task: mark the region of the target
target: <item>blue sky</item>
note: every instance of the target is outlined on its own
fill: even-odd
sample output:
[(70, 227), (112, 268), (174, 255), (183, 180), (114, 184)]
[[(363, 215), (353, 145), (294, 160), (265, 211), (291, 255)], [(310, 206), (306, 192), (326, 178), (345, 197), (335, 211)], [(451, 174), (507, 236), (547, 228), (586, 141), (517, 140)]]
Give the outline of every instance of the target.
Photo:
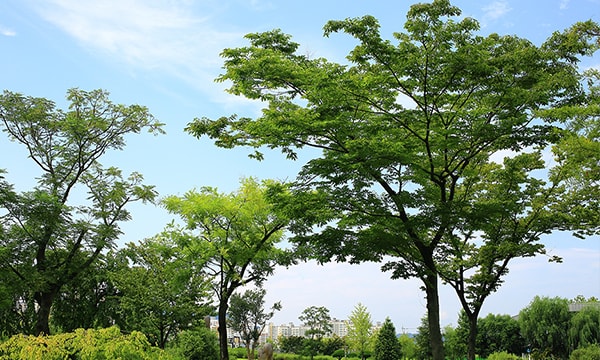
[[(182, 194), (193, 187), (215, 186), (225, 193), (235, 190), (241, 177), (292, 179), (310, 153), (305, 154), (296, 162), (288, 162), (279, 153), (269, 153), (262, 163), (247, 159), (244, 149), (226, 150), (217, 148), (207, 139), (198, 140), (183, 132), (184, 126), (195, 117), (216, 117), (233, 114), (256, 116), (261, 105), (225, 93), (226, 84), (215, 83), (213, 79), (220, 74), (222, 63), (219, 53), (225, 48), (245, 45), (243, 35), (278, 28), (292, 35), (303, 52), (341, 62), (354, 44), (349, 37), (337, 34), (323, 39), (322, 28), (326, 21), (369, 14), (379, 18), (383, 37), (401, 30), (410, 1), (398, 0), (263, 1), (257, 0), (2, 0), (0, 7), (0, 88), (53, 100), (64, 109), (66, 89), (77, 87), (87, 90), (100, 88), (110, 91), (113, 102), (146, 105), (155, 117), (166, 124), (167, 135), (155, 137), (150, 135), (132, 136), (123, 152), (106, 154), (103, 164), (118, 166), (126, 172), (140, 171), (148, 184), (154, 184), (161, 195)], [(269, 302), (281, 300), (284, 309), (274, 318), (275, 323), (295, 322), (303, 309), (312, 305), (328, 307), (335, 318), (346, 318), (359, 301), (366, 305), (375, 321), (382, 321), (389, 315), (398, 330), (414, 331), (425, 312), (425, 302), (417, 281), (390, 280), (388, 274), (380, 273), (378, 264), (349, 265), (332, 263), (323, 267), (311, 263), (280, 270), (267, 283)], [(567, 234), (553, 234), (544, 240), (551, 253), (564, 257), (564, 264), (548, 263), (544, 257), (514, 262), (502, 288), (488, 299), (482, 313), (515, 314), (529, 303), (535, 295), (573, 298), (577, 295), (600, 297), (600, 238), (578, 240)], [(482, 33), (516, 34), (539, 44), (554, 31), (564, 29), (575, 22), (590, 19), (600, 22), (600, 0), (454, 0), (464, 14), (480, 21)], [(21, 191), (32, 187), (38, 174), (22, 148), (1, 136), (0, 141), (0, 167), (8, 170), (8, 179)], [(134, 241), (157, 234), (171, 218), (163, 209), (149, 205), (136, 205), (131, 208), (134, 219), (123, 226), (124, 234), (119, 243)], [(441, 295), (442, 325), (455, 324), (460, 305), (450, 289), (443, 288)], [(600, 55), (582, 62), (583, 67), (600, 67)]]

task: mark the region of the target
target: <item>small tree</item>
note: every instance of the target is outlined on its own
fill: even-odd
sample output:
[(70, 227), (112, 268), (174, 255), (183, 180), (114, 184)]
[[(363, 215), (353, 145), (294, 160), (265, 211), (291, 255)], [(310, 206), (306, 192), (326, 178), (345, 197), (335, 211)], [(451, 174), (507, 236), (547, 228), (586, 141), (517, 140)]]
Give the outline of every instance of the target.
[(242, 339), (244, 340), (247, 353), (248, 360), (253, 360), (256, 347), (267, 322), (274, 316), (275, 312), (281, 310), (281, 306), (280, 302), (274, 303), (269, 312), (265, 312), (264, 308), (265, 304), (264, 297), (267, 290), (261, 288), (254, 290), (248, 290), (241, 295), (235, 294), (231, 297), (228, 315), (228, 323), (232, 329), (240, 333)]
[(347, 338), (349, 346), (358, 353), (363, 360), (367, 358), (367, 353), (371, 350), (372, 325), (371, 317), (364, 304), (358, 303), (352, 312), (349, 317), (349, 324)]
[(401, 349), (402, 359), (416, 359), (418, 351), (417, 350), (417, 346), (414, 339), (409, 334), (403, 333), (398, 339)]
[(211, 300), (210, 295), (209, 280), (203, 274), (196, 271), (197, 263), (190, 260), (169, 235), (166, 231), (165, 233), (136, 243), (130, 243), (117, 254), (123, 258), (127, 265), (112, 274), (112, 279), (120, 291), (120, 304), (123, 329), (129, 331), (135, 330), (143, 332), (153, 344), (163, 349), (169, 340), (179, 332), (199, 326), (203, 323), (204, 316), (215, 310), (210, 304)]
[(197, 191), (189, 191), (181, 197), (169, 196), (162, 202), (168, 211), (181, 217), (185, 222), (185, 229), (173, 226), (168, 230), (171, 234), (185, 250), (191, 261), (199, 261), (199, 265), (195, 270), (212, 279), (211, 286), (218, 303), (218, 328), (221, 360), (228, 360), (228, 347), (227, 316), (230, 298), (238, 288), (250, 284), (260, 285), (269, 276), (273, 273), (276, 265), (288, 265), (294, 261), (293, 254), (276, 246), (284, 237), (283, 232), (288, 222), (287, 218), (275, 212), (272, 205), (266, 198), (265, 193), (272, 182), (266, 181), (260, 183), (251, 177), (241, 180), (240, 190), (229, 194), (221, 194), (213, 187), (204, 187)]
[(396, 360), (401, 358), (401, 351), (400, 344), (396, 335), (396, 331), (394, 326), (389, 317), (385, 319), (382, 327), (378, 332), (374, 347), (374, 354), (375, 360)]
[(311, 306), (306, 308), (299, 317), (299, 319), (305, 327), (309, 327), (305, 334), (311, 338), (321, 338), (326, 335), (331, 333), (332, 329), (331, 320), (328, 309), (324, 307)]
[(326, 335), (331, 333), (332, 327), (328, 308), (322, 307), (312, 306), (305, 309), (299, 317), (299, 319), (308, 330), (304, 334), (309, 337), (304, 342), (304, 349), (309, 355), (311, 359), (319, 352), (322, 338)]

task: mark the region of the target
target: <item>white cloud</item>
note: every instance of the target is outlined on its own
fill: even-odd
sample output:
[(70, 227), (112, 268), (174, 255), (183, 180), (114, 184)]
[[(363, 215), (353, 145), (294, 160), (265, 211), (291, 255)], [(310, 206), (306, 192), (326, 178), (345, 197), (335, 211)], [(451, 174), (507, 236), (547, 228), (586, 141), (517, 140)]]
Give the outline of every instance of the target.
[(559, 7), (562, 11), (563, 10), (568, 8), (568, 3), (569, 5), (570, 0), (561, 0)]
[(233, 46), (243, 39), (244, 34), (232, 32), (218, 31), (212, 22), (212, 15), (221, 10), (218, 2), (210, 0), (200, 4), (185, 0), (116, 0), (94, 1), (66, 0), (47, 0), (43, 2), (31, 2), (36, 9), (45, 20), (53, 24), (78, 41), (83, 47), (109, 57), (114, 61), (124, 63), (136, 69), (166, 72), (176, 76), (197, 87), (214, 90), (214, 78), (219, 74), (222, 61), (219, 55), (223, 48)]
[(498, 19), (502, 17), (508, 13), (511, 9), (506, 1), (495, 1), (482, 8), (484, 12), (484, 20), (493, 21)]
[(8, 28), (1, 26), (0, 27), (0, 34), (4, 36), (13, 37), (11, 36), (16, 36), (16, 32)]

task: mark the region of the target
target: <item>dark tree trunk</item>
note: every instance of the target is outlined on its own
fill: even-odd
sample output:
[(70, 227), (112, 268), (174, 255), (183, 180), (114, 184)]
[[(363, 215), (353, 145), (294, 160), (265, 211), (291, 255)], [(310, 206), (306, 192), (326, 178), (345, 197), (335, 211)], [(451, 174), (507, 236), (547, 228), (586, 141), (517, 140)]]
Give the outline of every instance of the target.
[(55, 297), (58, 292), (58, 289), (50, 289), (52, 290), (36, 292), (34, 296), (35, 301), (38, 307), (36, 315), (36, 322), (34, 331), (36, 336), (45, 335), (50, 335), (49, 322), (49, 318), (52, 305)]
[(476, 360), (476, 341), (478, 329), (477, 326), (478, 312), (474, 313), (467, 314), (469, 323), (468, 347), (467, 360)]
[(222, 299), (219, 304), (218, 315), (218, 332), (219, 336), (220, 356), (220, 360), (229, 360), (228, 351), (228, 342), (227, 329), (226, 318), (228, 307), (228, 303), (227, 299)]
[(425, 286), (428, 318), (428, 324), (430, 335), (430, 342), (433, 360), (444, 360), (444, 352), (442, 336), (440, 328), (439, 303), (438, 284), (438, 278), (437, 274), (430, 274), (425, 276), (424, 282)]

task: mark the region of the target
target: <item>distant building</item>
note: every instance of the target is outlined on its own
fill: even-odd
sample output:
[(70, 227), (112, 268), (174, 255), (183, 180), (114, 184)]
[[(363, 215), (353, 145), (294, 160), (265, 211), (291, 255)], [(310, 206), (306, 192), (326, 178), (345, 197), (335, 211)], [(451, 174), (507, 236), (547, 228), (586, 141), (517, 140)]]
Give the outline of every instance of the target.
[[(259, 344), (265, 344), (268, 340), (275, 341), (280, 337), (301, 336), (305, 336), (306, 331), (310, 329), (303, 325), (296, 325), (291, 322), (287, 324), (276, 325), (272, 323), (267, 324), (260, 336), (259, 340)], [(331, 336), (335, 335), (340, 337), (344, 337), (348, 335), (349, 321), (347, 320), (334, 319), (330, 322), (332, 326), (332, 332), (327, 336)], [(241, 335), (228, 327), (228, 335), (229, 343), (233, 346), (244, 346), (241, 340)], [(216, 332), (218, 329), (218, 317), (210, 317), (210, 329)], [(373, 324), (372, 330), (374, 332), (382, 327), (382, 322), (377, 322)]]
[(569, 306), (569, 311), (572, 312), (578, 312), (587, 307), (595, 307), (600, 308), (600, 302), (579, 302), (577, 303), (571, 303), (567, 306)]

